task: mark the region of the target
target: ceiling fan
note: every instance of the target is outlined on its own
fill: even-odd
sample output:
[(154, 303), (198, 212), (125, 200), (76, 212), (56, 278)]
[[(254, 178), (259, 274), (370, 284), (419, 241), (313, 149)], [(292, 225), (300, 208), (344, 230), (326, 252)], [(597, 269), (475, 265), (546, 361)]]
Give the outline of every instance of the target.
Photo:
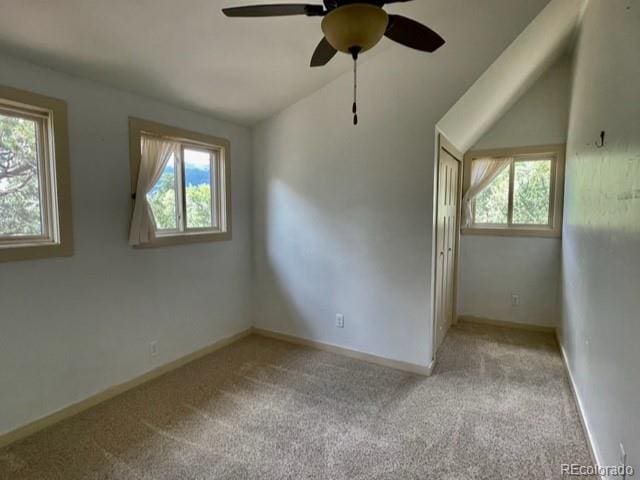
[(323, 5), (303, 4), (277, 4), (255, 5), (225, 8), (221, 11), (228, 17), (263, 17), (301, 15), (322, 17), (321, 26), (324, 36), (314, 51), (310, 62), (311, 68), (326, 65), (338, 51), (350, 54), (354, 61), (354, 100), (353, 104), (354, 124), (357, 124), (356, 86), (358, 54), (368, 50), (377, 44), (383, 36), (403, 45), (425, 52), (433, 52), (442, 46), (445, 42), (441, 36), (429, 28), (411, 19), (400, 15), (388, 14), (384, 11), (383, 5), (409, 1), (411, 0), (323, 0)]

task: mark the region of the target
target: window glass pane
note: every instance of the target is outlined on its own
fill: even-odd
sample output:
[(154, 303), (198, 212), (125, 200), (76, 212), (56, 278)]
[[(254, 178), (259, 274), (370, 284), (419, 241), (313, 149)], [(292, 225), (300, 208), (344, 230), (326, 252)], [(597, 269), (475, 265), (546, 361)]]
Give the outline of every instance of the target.
[(208, 152), (198, 150), (184, 149), (185, 190), (186, 210), (187, 228), (211, 228), (212, 222), (211, 162), (212, 154)]
[(151, 206), (158, 231), (167, 230), (177, 230), (178, 226), (176, 206), (177, 202), (176, 177), (176, 156), (172, 154), (161, 176), (152, 189), (147, 195), (147, 199)]
[(540, 225), (547, 225), (549, 221), (549, 206), (551, 175), (551, 160), (533, 160), (529, 161), (516, 161), (514, 165), (514, 187), (513, 224)]
[(474, 224), (487, 224), (508, 225), (509, 179), (509, 168), (507, 167), (494, 179), (492, 183), (476, 196), (475, 203), (475, 211)]
[(42, 219), (42, 209), (40, 191), (37, 133), (37, 125), (35, 121), (0, 113), (0, 236), (38, 236), (43, 234)]

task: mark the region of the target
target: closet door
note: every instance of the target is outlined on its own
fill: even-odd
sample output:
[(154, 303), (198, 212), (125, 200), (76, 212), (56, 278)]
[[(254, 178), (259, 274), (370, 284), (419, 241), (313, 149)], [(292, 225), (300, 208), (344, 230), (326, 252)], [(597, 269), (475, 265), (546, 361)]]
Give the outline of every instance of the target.
[(441, 148), (439, 158), (438, 199), (437, 204), (437, 213), (438, 217), (436, 239), (437, 250), (435, 316), (436, 314), (436, 349), (439, 348), (450, 326), (453, 322), (454, 308), (454, 300), (455, 261), (457, 249), (457, 224), (460, 163), (445, 150)]

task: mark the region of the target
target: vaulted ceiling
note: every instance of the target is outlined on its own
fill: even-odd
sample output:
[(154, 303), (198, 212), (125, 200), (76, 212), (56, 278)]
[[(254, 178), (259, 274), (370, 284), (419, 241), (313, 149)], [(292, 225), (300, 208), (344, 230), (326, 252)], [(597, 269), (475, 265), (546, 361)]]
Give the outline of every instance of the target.
[(580, 24), (580, 19), (587, 0), (552, 0), (537, 17), (536, 17), (456, 103), (438, 123), (437, 127), (457, 148), (464, 152), (482, 137), (534, 83), (562, 53), (570, 49)]
[[(241, 2), (235, 0), (3, 0), (0, 4), (0, 50), (36, 63), (242, 124), (250, 125), (279, 111), (320, 88), (351, 68), (350, 59), (345, 55), (336, 56), (327, 67), (311, 69), (308, 65), (315, 46), (322, 37), (319, 18), (295, 17), (260, 19), (232, 19), (222, 16), (221, 7), (248, 3), (274, 3), (263, 0)], [(526, 25), (546, 4), (548, 0), (415, 0), (388, 6), (387, 11), (407, 15), (432, 27), (448, 40), (456, 37), (455, 19), (459, 18), (475, 30), (477, 41), (494, 36), (496, 29), (508, 29), (515, 25)], [(363, 56), (362, 61), (393, 45), (391, 41), (384, 39), (378, 46)], [(416, 61), (428, 61), (426, 55), (416, 51)], [(476, 45), (469, 45), (465, 54), (473, 56)], [(447, 55), (446, 44), (436, 55)]]

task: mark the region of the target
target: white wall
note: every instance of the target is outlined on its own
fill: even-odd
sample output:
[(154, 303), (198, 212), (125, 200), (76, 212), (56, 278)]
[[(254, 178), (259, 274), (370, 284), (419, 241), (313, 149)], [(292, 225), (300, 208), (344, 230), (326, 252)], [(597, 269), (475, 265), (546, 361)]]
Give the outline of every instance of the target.
[(569, 104), (569, 87), (571, 74), (570, 55), (563, 55), (545, 72), (541, 76), (534, 85), (520, 97), (510, 110), (505, 113), (479, 140), (472, 148), (473, 150), (482, 149), (503, 148), (536, 145), (565, 143), (567, 132)]
[[(68, 103), (75, 254), (70, 258), (2, 263), (0, 269), (0, 434), (65, 406), (249, 327), (248, 309), (250, 285), (250, 132), (246, 129), (5, 57), (0, 55), (0, 84), (61, 98)], [(148, 250), (133, 250), (127, 245), (130, 204), (128, 121), (130, 115), (228, 138), (232, 144), (233, 241)], [(149, 341), (158, 339), (159, 356), (149, 357)]]
[[(640, 470), (640, 377), (637, 372), (640, 361), (640, 214), (640, 80), (640, 3), (628, 0), (591, 0), (585, 14), (575, 58), (569, 124), (562, 258), (563, 292), (562, 342), (592, 436), (599, 464), (619, 465), (619, 442), (624, 443), (631, 464)], [(605, 148), (594, 146), (601, 130), (606, 130)]]
[[(420, 365), (428, 365), (432, 359), (431, 312), (431, 271), (435, 124), (489, 64), (511, 42), (543, 5), (530, 2), (500, 2), (500, 8), (470, 11), (465, 1), (439, 3), (428, 23), (446, 37), (448, 43), (432, 56), (394, 46), (361, 64), (359, 71), (359, 126), (351, 126), (352, 77), (349, 73), (255, 128), (254, 135), (254, 198), (255, 306), (254, 321), (257, 326)], [(498, 20), (501, 27), (488, 34), (480, 25)], [(345, 314), (345, 329), (335, 328), (335, 312)]]
[[(559, 283), (561, 240), (556, 238), (512, 237), (462, 235), (460, 244), (458, 314), (521, 323), (549, 326), (557, 325), (559, 318)], [(565, 143), (567, 130), (570, 74), (570, 62), (568, 57), (562, 56), (475, 145), (473, 150)], [(520, 295), (520, 305), (513, 307), (511, 303), (511, 293)]]

